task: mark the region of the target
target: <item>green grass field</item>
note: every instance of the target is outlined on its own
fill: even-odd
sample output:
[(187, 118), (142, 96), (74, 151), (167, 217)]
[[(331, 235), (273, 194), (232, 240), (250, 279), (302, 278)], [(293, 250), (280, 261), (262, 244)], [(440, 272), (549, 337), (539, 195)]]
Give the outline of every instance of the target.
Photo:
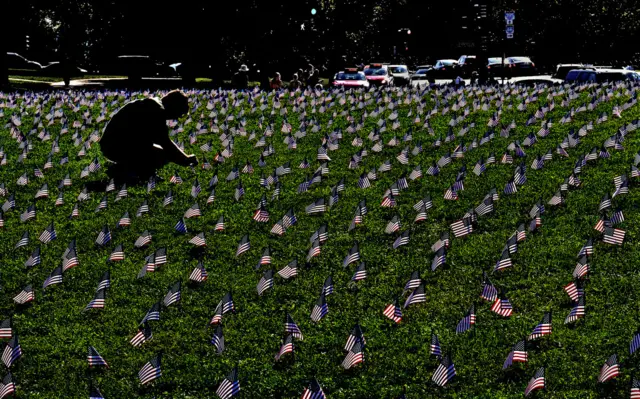
[[(273, 94), (251, 94), (258, 106), (253, 110), (244, 93), (197, 91), (188, 93), (196, 110), (177, 124), (185, 129), (174, 137), (202, 161), (204, 157), (214, 166), (211, 170), (167, 166), (157, 173), (164, 179), (148, 194), (146, 184), (128, 187), (128, 197), (115, 202), (117, 190), (107, 193), (108, 209), (95, 212), (109, 180), (99, 146), (94, 143), (83, 158), (76, 155), (93, 132), (101, 132), (109, 115), (126, 101), (122, 93), (59, 92), (52, 96), (1, 94), (0, 145), (8, 158), (0, 168), (0, 180), (15, 197), (16, 209), (4, 213), (5, 226), (0, 230), (0, 318), (11, 318), (24, 353), (11, 367), (19, 398), (86, 398), (93, 383), (106, 398), (212, 398), (219, 383), (237, 365), (242, 398), (299, 398), (311, 379), (317, 378), (328, 398), (446, 398), (519, 398), (538, 367), (546, 367), (546, 389), (534, 393), (537, 398), (627, 398), (631, 377), (639, 371), (637, 355), (629, 355), (629, 345), (640, 316), (638, 191), (632, 181), (630, 193), (613, 198), (614, 207), (624, 211), (625, 221), (615, 226), (627, 232), (623, 246), (605, 244), (595, 229), (601, 197), (614, 191), (613, 177), (628, 173), (640, 144), (635, 131), (625, 137), (623, 150), (608, 149), (612, 157), (588, 162), (579, 175), (583, 185), (566, 193), (566, 204), (546, 207), (540, 228), (520, 243), (511, 268), (491, 273), (505, 243), (520, 223), (530, 223), (529, 210), (540, 198), (545, 205), (574, 167), (577, 160), (640, 116), (637, 104), (614, 117), (611, 108), (625, 103), (638, 89), (609, 86), (580, 89), (568, 108), (560, 105), (572, 88), (554, 97), (555, 108), (544, 117), (554, 122), (547, 137), (541, 138), (510, 165), (499, 162), (508, 145), (540, 130), (540, 120), (528, 127), (526, 122), (540, 106), (550, 103), (544, 90), (522, 112), (515, 109), (534, 89), (509, 90), (503, 101), (501, 123), (517, 123), (509, 137), (501, 137), (499, 126), (492, 140), (471, 150), (470, 143), (488, 131), (487, 121), (497, 109), (495, 93), (479, 91), (455, 93), (397, 89), (372, 93), (309, 92), (303, 117), (300, 94), (283, 94), (275, 110)], [(475, 208), (494, 187), (500, 195), (493, 213), (479, 217), (473, 233), (463, 238), (452, 237), (445, 264), (431, 272), (432, 244), (471, 208)], [(563, 287), (571, 281), (579, 250), (589, 237), (594, 239), (594, 252), (585, 282), (586, 316), (573, 324), (562, 324), (573, 306)], [(384, 193), (396, 180), (420, 165), (423, 171), (462, 141), (470, 148), (461, 159), (455, 159), (436, 176), (425, 175), (400, 192), (395, 209), (380, 207)], [(129, 343), (149, 308), (163, 297), (174, 282), (182, 281), (182, 301), (161, 310), (161, 320), (150, 322), (154, 338), (137, 348)], [(398, 325), (382, 315), (383, 309), (396, 298), (404, 303), (403, 287), (416, 269), (424, 280), (426, 302), (407, 306)], [(501, 369), (514, 343), (528, 336), (547, 311), (553, 311), (553, 333), (528, 345), (528, 362)], [(315, 156), (324, 136), (342, 131), (339, 149), (330, 152), (329, 173), (300, 195), (296, 188), (321, 165)], [(428, 352), (432, 332), (438, 335), (443, 351), (450, 354), (458, 375), (443, 388), (431, 380), (439, 361)], [(444, 106), (465, 97), (470, 113), (463, 123), (476, 123), (466, 135), (444, 143), (453, 110), (442, 116)], [(491, 304), (480, 298), (483, 270), (513, 306), (513, 315), (506, 319), (490, 311)], [(227, 348), (219, 355), (210, 342), (216, 327), (208, 325), (221, 298), (232, 291), (236, 312), (223, 315), (222, 326)], [(347, 337), (358, 322), (366, 339), (363, 362), (346, 371), (341, 366)], [(71, 240), (76, 239), (79, 265), (65, 272), (62, 284), (41, 288)], [(287, 281), (276, 275), (273, 288), (258, 296), (255, 288), (265, 270), (278, 270), (297, 257), (299, 275)], [(555, 154), (556, 147), (573, 131), (598, 118), (604, 111), (610, 119), (595, 126), (565, 158)], [(305, 337), (295, 341), (295, 352), (273, 361), (283, 341), (285, 314), (290, 313)], [(295, 151), (284, 143), (282, 108), (295, 134), (303, 121), (314, 120), (320, 130), (297, 140)], [(321, 197), (328, 201), (331, 188), (344, 178), (345, 188), (336, 204), (321, 216), (305, 215), (305, 207)], [(259, 179), (290, 160), (292, 173), (281, 177), (282, 190), (278, 200), (271, 200), (272, 189), (260, 188)], [(327, 299), (329, 313), (316, 324), (309, 318), (327, 276), (332, 276), (336, 290)], [(364, 114), (397, 99), (399, 128), (392, 130), (391, 110), (382, 108), (381, 116), (367, 117), (358, 133), (348, 133), (348, 114), (358, 123)], [(141, 387), (137, 371), (161, 350), (163, 377)], [(363, 281), (351, 282), (356, 263), (343, 268), (342, 260), (357, 240), (368, 275)], [(169, 263), (138, 280), (137, 276), (148, 254), (165, 246)], [(105, 308), (85, 311), (105, 270), (111, 273)], [(310, 236), (325, 222), (330, 236), (317, 255), (305, 266)], [(237, 181), (224, 181), (234, 166), (241, 168), (249, 161), (255, 173), (239, 175), (247, 194), (238, 202), (233, 197)], [(616, 352), (622, 375), (606, 383), (596, 382), (603, 363)], [(390, 159), (393, 167), (365, 189), (357, 188), (358, 177)], [(212, 158), (225, 148), (218, 135), (235, 127), (233, 156), (217, 166)], [(527, 182), (509, 196), (502, 192), (521, 160), (527, 165)], [(257, 165), (262, 149), (254, 146), (271, 122), (274, 134), (265, 140), (275, 148), (263, 169)], [(299, 221), (281, 237), (270, 233), (271, 227), (292, 207)], [(468, 174), (457, 202), (442, 198), (464, 164)], [(381, 153), (372, 151), (373, 142), (367, 139), (381, 117), (388, 121)], [(568, 124), (559, 121), (569, 110), (612, 91), (593, 111), (578, 112)], [(434, 201), (426, 221), (415, 224), (413, 205), (429, 193)], [(173, 227), (195, 201), (201, 206), (203, 217), (186, 219), (188, 234), (178, 234)], [(456, 335), (456, 326), (474, 303), (478, 320), (472, 330)], [(227, 129), (201, 134), (192, 146), (188, 137), (198, 124), (221, 126), (231, 114)], [(87, 367), (87, 346), (94, 346), (110, 366), (106, 369)], [(257, 223), (251, 218), (263, 194), (268, 198), (269, 223)], [(33, 284), (36, 300), (23, 307), (11, 300), (28, 284)], [(410, 151), (420, 141), (425, 150), (403, 166), (395, 158), (406, 145)], [(189, 275), (201, 259), (210, 277), (200, 285), (188, 283)], [(34, 177), (34, 167), (42, 168), (58, 135), (60, 152), (52, 154), (54, 168), (43, 171), (44, 178)], [(357, 204), (364, 199), (369, 207), (362, 224), (348, 232)], [(495, 152), (497, 162), (479, 176), (471, 172), (477, 161)], [(61, 135), (60, 117), (49, 127), (45, 115), (62, 108), (70, 132)], [(18, 130), (34, 145), (24, 162), (19, 162)], [(93, 190), (88, 201), (79, 202), (80, 217), (68, 218), (84, 185)], [(109, 226), (113, 239), (104, 249), (93, 243), (104, 224)], [(53, 220), (58, 239), (42, 245), (37, 237)], [(55, 206), (59, 183), (68, 173), (74, 183), (63, 189), (65, 205)], [(147, 229), (153, 234), (152, 244), (142, 250), (133, 247), (138, 236)], [(42, 263), (27, 270), (23, 263), (40, 244)], [(350, 158), (363, 147), (370, 152), (356, 169), (348, 169)], [(105, 260), (118, 243), (123, 245), (126, 259), (118, 263)], [(410, 230), (410, 243), (394, 250), (391, 243), (401, 231)], [(103, 168), (83, 179), (79, 174), (97, 156)], [(529, 167), (536, 156), (555, 151), (540, 171)], [(389, 235), (383, 230), (395, 214), (403, 225), (398, 233)], [(251, 250), (236, 258), (238, 241), (249, 233)], [(209, 180), (218, 174), (214, 203), (206, 206)], [(271, 247), (272, 265), (255, 268), (265, 247)], [(38, 215), (32, 220), (22, 223), (19, 215), (35, 202)], [(208, 247), (199, 250), (187, 242), (204, 231)], [(434, 107), (435, 93), (441, 106), (429, 120), (434, 136), (424, 127), (425, 117)], [(132, 226), (117, 229), (116, 224), (125, 211), (131, 215)], [(27, 247), (13, 249), (25, 230), (31, 235)], [(34, 200), (35, 193), (46, 182), (50, 198)], [(203, 189), (195, 200), (189, 193), (196, 177)], [(136, 209), (147, 199), (150, 213), (136, 218)], [(473, 109), (475, 99), (490, 102), (487, 111)], [(163, 208), (163, 197), (171, 188), (175, 202)], [(219, 216), (225, 217), (226, 230), (213, 231)], [(19, 187), (15, 181), (26, 171), (30, 183)], [(168, 182), (175, 172), (184, 179), (182, 186)], [(210, 140), (214, 149), (204, 155), (199, 147)], [(365, 142), (360, 149), (350, 144), (356, 134)], [(105, 122), (95, 123), (103, 106), (107, 108)], [(12, 126), (11, 115), (21, 115), (21, 127)], [(308, 169), (297, 168), (305, 157), (312, 166)], [(68, 152), (70, 162), (61, 166), (58, 161)], [(37, 138), (42, 131), (50, 133), (50, 141)], [(438, 136), (444, 140), (440, 148), (431, 147)], [(78, 132), (83, 137), (76, 147), (73, 136)], [(399, 142), (394, 148), (386, 144), (396, 136)], [(42, 126), (33, 121), (40, 109)], [(410, 129), (412, 141), (401, 142)], [(320, 113), (320, 103), (333, 105)], [(413, 121), (420, 110), (420, 124)]]

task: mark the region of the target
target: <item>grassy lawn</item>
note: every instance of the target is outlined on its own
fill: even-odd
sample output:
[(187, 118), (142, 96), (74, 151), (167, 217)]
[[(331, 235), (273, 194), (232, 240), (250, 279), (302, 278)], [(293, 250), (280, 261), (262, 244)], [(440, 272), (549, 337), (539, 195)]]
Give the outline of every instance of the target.
[[(311, 379), (316, 378), (329, 398), (351, 399), (406, 398), (522, 399), (525, 386), (539, 367), (546, 367), (546, 388), (535, 397), (585, 399), (628, 397), (632, 375), (640, 373), (637, 355), (629, 356), (629, 344), (640, 318), (640, 212), (640, 189), (629, 171), (640, 146), (639, 132), (628, 132), (618, 149), (609, 148), (610, 157), (595, 157), (575, 172), (577, 162), (640, 116), (638, 104), (622, 112), (620, 119), (611, 113), (615, 105), (623, 105), (639, 91), (634, 87), (596, 86), (578, 90), (567, 105), (569, 87), (549, 89), (437, 91), (393, 88), (375, 92), (326, 91), (320, 95), (245, 93), (194, 89), (191, 113), (172, 128), (172, 137), (211, 168), (164, 166), (153, 189), (145, 183), (127, 185), (127, 196), (116, 199), (122, 183), (107, 193), (106, 162), (90, 135), (103, 130), (110, 114), (128, 100), (145, 94), (103, 91), (83, 98), (83, 92), (16, 95), (0, 117), (0, 143), (8, 161), (0, 167), (0, 181), (8, 191), (0, 204), (14, 194), (16, 207), (3, 213), (4, 226), (0, 230), (0, 255), (3, 260), (0, 320), (10, 317), (24, 353), (11, 367), (19, 398), (84, 398), (93, 382), (107, 398), (213, 398), (218, 385), (237, 365), (242, 398), (299, 398)], [(615, 196), (612, 208), (624, 211), (624, 220), (614, 227), (627, 231), (624, 246), (606, 244), (595, 229), (602, 197), (615, 191), (614, 178), (626, 173), (631, 181), (629, 193)], [(590, 237), (595, 248), (585, 280), (586, 316), (566, 325), (564, 320), (574, 306), (563, 288), (572, 280), (579, 250)], [(530, 226), (530, 209), (539, 201), (546, 206), (539, 227), (518, 244), (511, 267), (493, 271), (506, 243), (521, 223)], [(182, 282), (181, 300), (169, 306), (160, 305), (161, 320), (150, 322), (153, 338), (136, 348), (130, 344), (148, 310), (178, 281)], [(503, 369), (503, 363), (515, 343), (528, 336), (547, 310), (553, 312), (553, 334), (527, 343), (528, 361)], [(491, 213), (479, 216), (470, 235), (455, 238), (450, 225), (478, 206), (494, 187), (499, 196)], [(430, 380), (440, 361), (429, 352), (432, 332), (438, 336), (443, 352), (451, 355), (457, 374), (443, 389)], [(344, 371), (345, 343), (357, 323), (365, 335), (364, 363)], [(504, 318), (491, 310), (492, 303), (481, 299), (483, 272), (513, 307), (513, 315)], [(217, 327), (209, 324), (221, 299), (230, 291), (236, 308), (222, 316), (222, 328), (226, 347), (220, 355), (211, 342)], [(64, 272), (62, 283), (41, 288), (73, 239), (80, 264)], [(294, 341), (295, 352), (273, 360), (283, 342), (285, 315), (290, 314), (305, 337)], [(138, 369), (162, 351), (162, 377), (143, 388), (137, 378)], [(257, 284), (267, 271), (279, 271), (296, 258), (299, 275), (286, 280), (275, 273), (273, 286), (258, 296)], [(104, 271), (111, 276), (104, 309), (85, 310)], [(616, 352), (623, 371), (614, 383), (597, 383), (599, 369)], [(332, 278), (335, 291), (326, 297), (329, 313), (316, 323), (310, 317), (328, 276)], [(418, 271), (424, 288), (424, 301), (402, 307), (410, 292), (403, 289), (413, 272)], [(320, 214), (308, 215), (304, 209), (319, 199), (327, 201), (340, 181), (345, 183), (337, 202)], [(446, 231), (451, 235), (445, 263), (432, 270), (433, 245)], [(565, 203), (556, 207), (547, 203), (574, 171), (583, 183), (564, 192)], [(313, 233), (326, 223), (329, 234), (318, 255), (307, 260)], [(526, 180), (512, 195), (503, 192), (520, 162), (526, 165)], [(291, 208), (298, 220), (281, 235), (271, 233), (272, 228)], [(477, 319), (470, 331), (456, 334), (456, 327), (473, 303)], [(87, 346), (94, 346), (110, 368), (87, 368)], [(203, 215), (185, 220), (188, 232), (182, 235), (173, 228), (196, 202)], [(429, 195), (433, 201), (425, 220), (415, 223), (415, 204)], [(12, 298), (32, 283), (36, 298), (30, 305), (16, 305)], [(398, 324), (383, 316), (383, 310), (396, 299), (403, 311)], [(150, 269), (148, 256), (165, 247), (168, 263)], [(525, 149), (510, 163), (501, 163), (502, 156), (516, 141)], [(209, 275), (204, 283), (190, 282), (190, 275), (200, 261)], [(507, 134), (487, 124), (499, 108), (501, 125), (516, 124)], [(262, 224), (252, 219), (263, 197), (270, 221)], [(39, 241), (40, 235), (53, 221), (58, 237), (47, 244)], [(457, 155), (434, 176), (426, 170), (448, 154)], [(357, 241), (361, 260), (343, 266), (343, 260)], [(464, 181), (457, 200), (444, 199), (444, 194), (457, 181)], [(473, 166), (493, 154), (497, 160), (477, 176)], [(22, 151), (18, 131), (33, 145), (26, 159), (19, 160)], [(96, 237), (106, 225), (113, 239), (105, 245), (96, 244)], [(593, 110), (579, 111), (565, 124), (560, 119), (597, 98)], [(527, 125), (534, 112), (553, 101), (555, 108)], [(26, 268), (24, 261), (40, 247), (41, 264)], [(133, 245), (145, 230), (152, 234), (151, 243), (139, 249)], [(393, 208), (380, 205), (390, 189), (398, 190)], [(116, 262), (106, 260), (120, 243), (126, 258)], [(80, 175), (96, 158), (103, 166), (84, 178)], [(359, 188), (359, 177), (377, 171), (368, 188)], [(36, 218), (23, 222), (19, 216), (35, 203)], [(326, 143), (331, 161), (317, 161), (318, 149)], [(237, 256), (238, 243), (248, 234), (250, 250)], [(367, 213), (350, 229), (362, 201), (366, 203)], [(542, 120), (553, 120), (547, 136), (538, 136)], [(203, 232), (207, 246), (195, 247), (189, 240)], [(280, 192), (262, 182), (269, 176), (279, 178)], [(541, 169), (531, 167), (535, 158), (552, 153)], [(394, 240), (408, 231), (409, 243), (393, 249)], [(359, 262), (364, 262), (366, 279), (353, 279)], [(126, 211), (131, 217), (131, 226), (115, 226)], [(385, 231), (395, 216), (402, 223), (398, 231)], [(213, 160), (224, 149), (233, 153), (221, 163)], [(33, 199), (46, 182), (49, 198)], [(66, 125), (56, 116), (50, 126), (44, 116), (63, 113)], [(605, 112), (608, 120), (581, 131)], [(29, 244), (15, 248), (25, 231), (29, 233)], [(246, 193), (238, 201), (234, 197), (240, 181)], [(419, 166), (424, 176), (411, 180), (408, 176)], [(16, 182), (25, 171), (30, 180), (24, 186)], [(22, 115), (20, 126), (12, 126), (12, 115)], [(219, 217), (224, 217), (225, 230), (215, 230)], [(289, 162), (290, 174), (274, 172)], [(71, 186), (57, 185), (69, 174)], [(567, 157), (557, 154), (559, 145), (566, 147)], [(150, 211), (136, 215), (144, 201)], [(76, 203), (80, 216), (69, 218)], [(406, 147), (408, 161), (397, 157)], [(77, 198), (86, 187), (89, 199)], [(463, 123), (452, 121), (452, 115), (464, 117)], [(396, 186), (407, 177), (406, 190)], [(50, 157), (54, 168), (42, 168)], [(169, 182), (177, 174), (184, 183)], [(169, 191), (174, 202), (164, 204)], [(191, 192), (196, 180), (202, 189)], [(94, 122), (103, 112), (108, 118)], [(298, 167), (306, 159), (309, 169)], [(68, 153), (69, 163), (59, 163)], [(60, 195), (65, 204), (54, 204)]]

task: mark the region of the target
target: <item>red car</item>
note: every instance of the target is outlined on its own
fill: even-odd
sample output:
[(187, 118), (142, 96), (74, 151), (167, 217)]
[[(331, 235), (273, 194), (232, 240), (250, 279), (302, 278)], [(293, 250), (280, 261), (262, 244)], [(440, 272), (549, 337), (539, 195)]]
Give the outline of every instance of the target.
[(388, 71), (388, 65), (383, 64), (379, 63), (375, 63), (365, 66), (364, 70), (364, 74), (371, 85), (380, 86), (389, 86), (393, 85), (393, 78), (392, 74)]
[(358, 88), (360, 87), (369, 88), (370, 86), (369, 82), (366, 78), (365, 74), (356, 68), (346, 68), (345, 71), (341, 71), (337, 73), (334, 77), (332, 84), (335, 87), (351, 87)]

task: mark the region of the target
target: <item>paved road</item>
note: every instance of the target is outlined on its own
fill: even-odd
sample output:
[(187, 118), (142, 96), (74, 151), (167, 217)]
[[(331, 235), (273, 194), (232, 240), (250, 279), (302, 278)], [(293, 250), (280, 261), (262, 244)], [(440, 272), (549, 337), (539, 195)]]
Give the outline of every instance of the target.
[[(105, 81), (123, 81), (128, 79), (123, 77), (119, 77), (117, 78), (107, 78), (87, 79), (83, 79), (71, 80), (69, 86), (73, 87), (84, 86), (103, 86)], [(144, 77), (140, 79), (143, 81), (147, 80), (160, 81), (158, 80), (167, 81), (181, 81), (181, 78), (175, 78), (171, 77), (163, 78), (144, 78)], [(58, 82), (51, 83), (51, 86), (56, 87), (65, 87), (63, 80)]]
[[(556, 82), (560, 83), (562, 80), (552, 78), (551, 75), (537, 75), (533, 76), (524, 76), (505, 79), (505, 83), (516, 83), (520, 81), (527, 80), (538, 80), (543, 81)], [(436, 84), (446, 84), (451, 83), (453, 79), (435, 79)], [(413, 81), (413, 86), (417, 86), (419, 84), (423, 86), (428, 84), (428, 81), (424, 80), (419, 81)], [(470, 85), (470, 79), (464, 79), (465, 85)], [(496, 80), (500, 83), (503, 81), (500, 79)]]

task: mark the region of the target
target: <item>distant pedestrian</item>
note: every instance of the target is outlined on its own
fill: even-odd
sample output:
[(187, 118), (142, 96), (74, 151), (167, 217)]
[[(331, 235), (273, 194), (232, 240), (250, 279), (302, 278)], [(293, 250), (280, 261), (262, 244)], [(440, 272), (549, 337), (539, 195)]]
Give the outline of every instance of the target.
[(293, 91), (301, 87), (301, 83), (299, 79), (298, 78), (298, 74), (296, 73), (294, 73), (292, 79), (289, 84), (289, 89)]
[(478, 77), (478, 73), (477, 71), (473, 71), (471, 75), (470, 85), (472, 85), (472, 86), (476, 84)]
[(281, 76), (279, 72), (276, 72), (274, 78), (271, 80), (270, 87), (273, 90), (278, 90), (282, 88), (282, 83)]
[(233, 81), (234, 88), (238, 90), (244, 90), (248, 89), (248, 74), (249, 70), (246, 64), (242, 64), (239, 70), (234, 74)]
[(315, 87), (319, 82), (320, 84), (319, 71), (320, 70), (315, 69), (311, 72), (311, 76), (307, 79), (307, 86)]

